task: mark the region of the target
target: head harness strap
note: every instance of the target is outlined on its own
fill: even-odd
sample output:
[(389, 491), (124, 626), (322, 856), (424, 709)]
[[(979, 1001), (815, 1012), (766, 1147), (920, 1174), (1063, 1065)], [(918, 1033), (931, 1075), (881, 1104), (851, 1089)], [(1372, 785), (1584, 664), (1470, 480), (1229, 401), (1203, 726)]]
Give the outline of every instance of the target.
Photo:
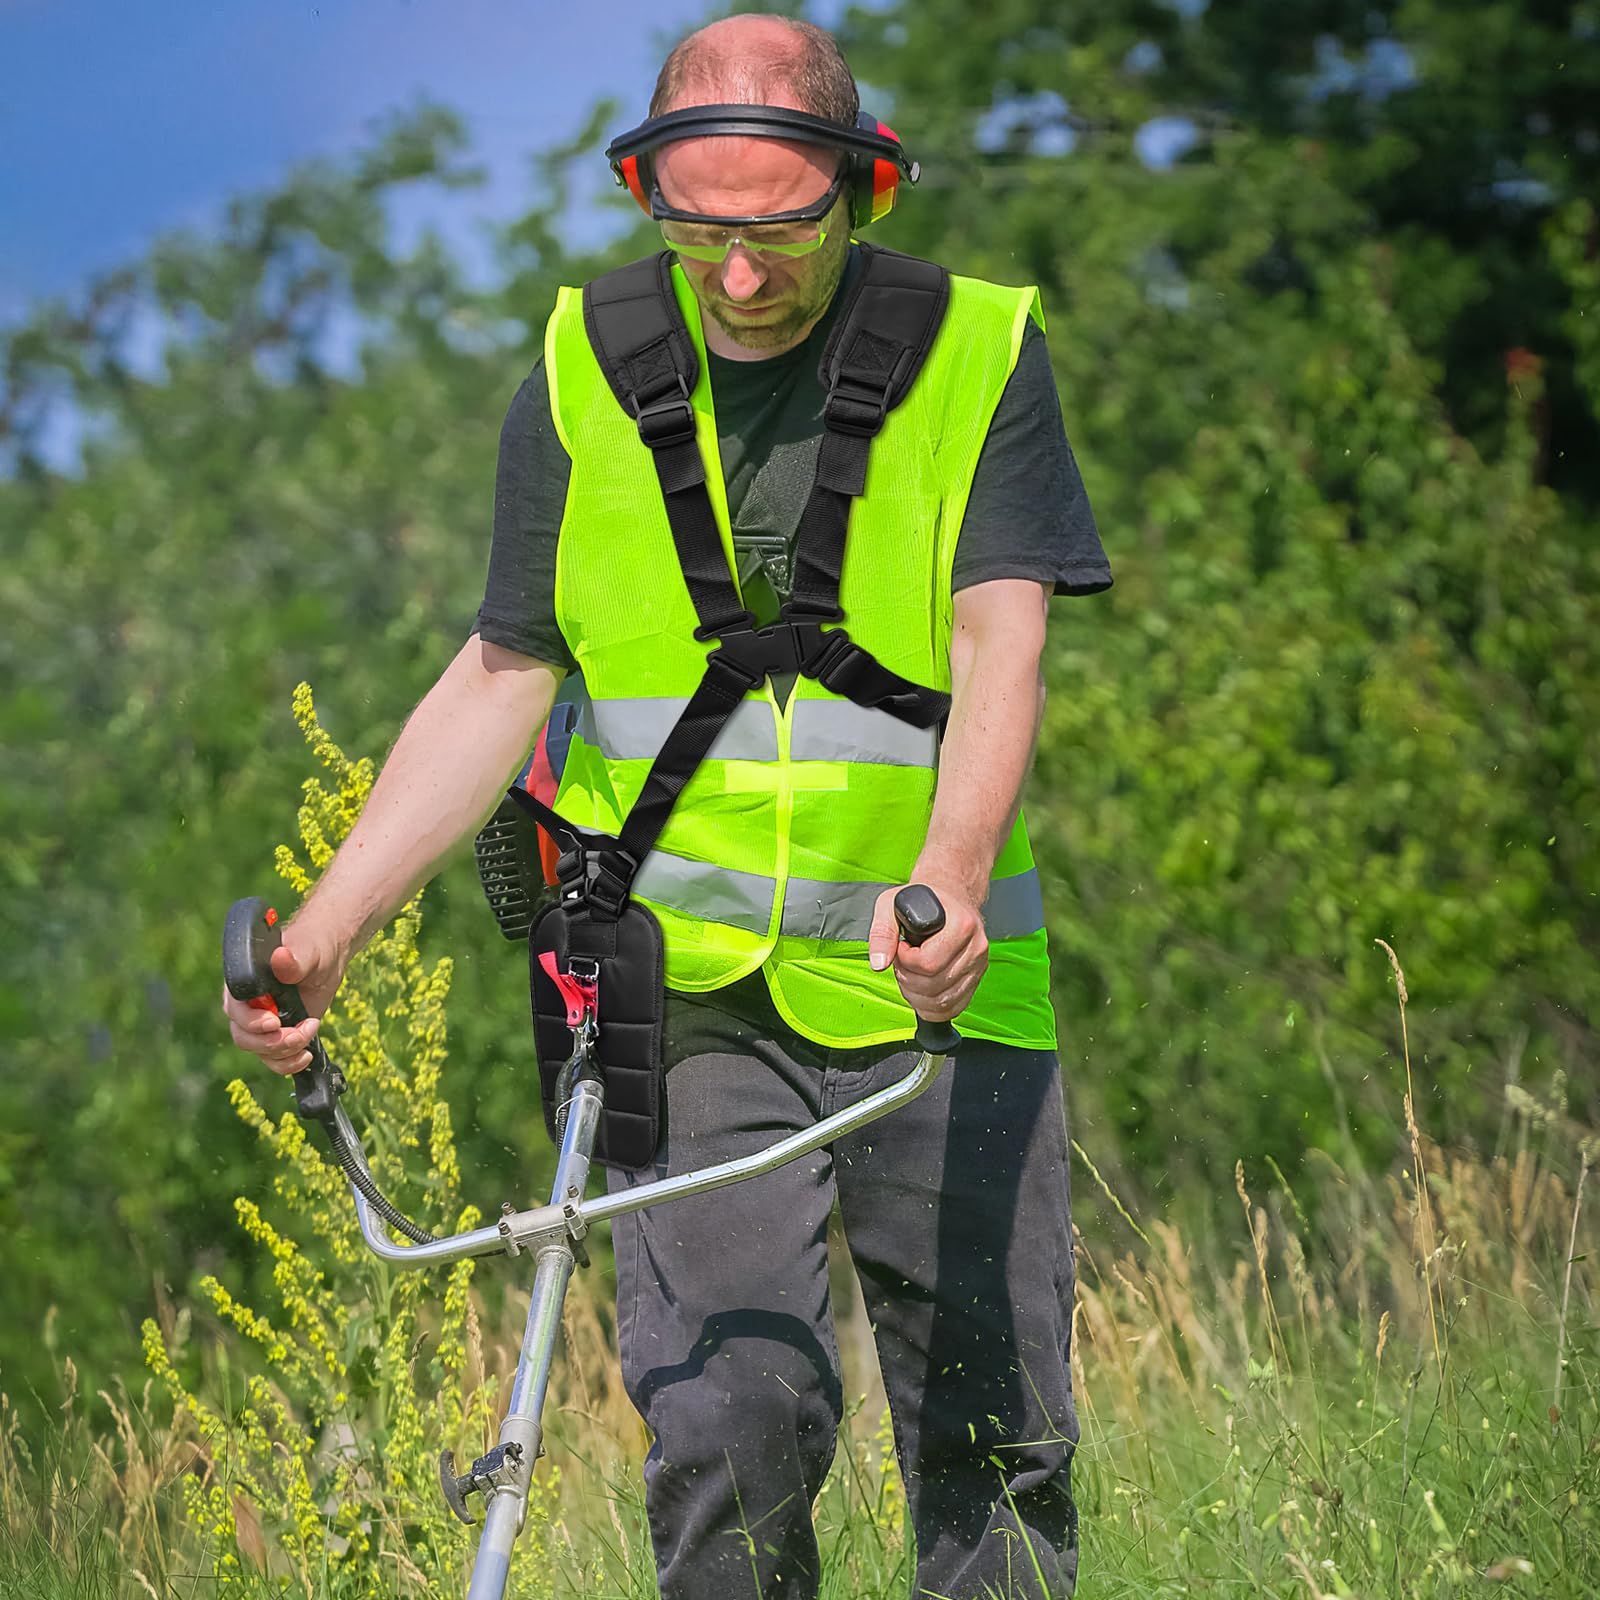
[(859, 229), (892, 209), (900, 180), (916, 183), (920, 175), (919, 164), (907, 157), (895, 132), (868, 112), (861, 112), (854, 127), (787, 107), (750, 104), (714, 104), (688, 107), (653, 117), (613, 139), (605, 153), (618, 186), (626, 187), (643, 209), (650, 213), (656, 187), (652, 156), (662, 145), (690, 138), (737, 135), (820, 144), (841, 151), (849, 164), (852, 226)]

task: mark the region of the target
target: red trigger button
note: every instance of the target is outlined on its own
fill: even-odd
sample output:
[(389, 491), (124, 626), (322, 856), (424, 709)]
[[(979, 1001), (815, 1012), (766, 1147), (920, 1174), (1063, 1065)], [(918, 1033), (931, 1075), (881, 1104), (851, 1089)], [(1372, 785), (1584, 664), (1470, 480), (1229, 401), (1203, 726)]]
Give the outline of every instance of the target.
[(567, 1027), (577, 1029), (587, 1012), (593, 1008), (594, 996), (592, 988), (570, 975), (559, 971), (554, 951), (540, 952), (539, 961), (541, 967), (560, 992), (565, 1005)]

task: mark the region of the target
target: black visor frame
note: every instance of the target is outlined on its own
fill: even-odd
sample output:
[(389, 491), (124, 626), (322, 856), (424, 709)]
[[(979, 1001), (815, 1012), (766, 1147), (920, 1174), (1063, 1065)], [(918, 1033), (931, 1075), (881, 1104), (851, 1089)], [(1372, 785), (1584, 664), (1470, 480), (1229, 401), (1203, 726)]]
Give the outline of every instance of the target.
[(748, 227), (820, 220), (827, 216), (841, 197), (848, 172), (846, 164), (842, 167), (825, 193), (817, 200), (802, 207), (780, 212), (757, 215), (729, 216), (698, 213), (671, 206), (662, 197), (659, 186), (652, 186), (650, 198), (650, 215), (655, 220), (718, 227)]
[[(697, 137), (726, 136), (760, 137), (823, 145), (858, 159), (890, 161), (911, 184), (918, 182), (920, 165), (906, 156), (898, 139), (863, 127), (849, 127), (815, 115), (785, 107), (725, 103), (690, 107), (651, 118), (613, 139), (604, 153), (619, 185), (626, 183), (621, 165), (625, 158), (645, 155), (669, 143)], [(762, 217), (724, 218), (656, 210), (658, 194), (651, 193), (652, 215), (670, 220), (751, 225), (764, 221), (811, 220), (810, 209)], [(842, 164), (841, 179), (850, 166)]]

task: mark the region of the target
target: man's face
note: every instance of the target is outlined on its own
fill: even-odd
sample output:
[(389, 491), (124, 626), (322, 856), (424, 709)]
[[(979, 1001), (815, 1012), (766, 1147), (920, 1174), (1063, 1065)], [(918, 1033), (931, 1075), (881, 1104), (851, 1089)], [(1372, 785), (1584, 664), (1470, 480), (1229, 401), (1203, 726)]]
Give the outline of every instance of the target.
[[(848, 199), (842, 195), (823, 222), (828, 235), (819, 249), (802, 257), (786, 259), (757, 254), (736, 243), (719, 266), (681, 257), (681, 265), (705, 316), (732, 341), (746, 350), (774, 356), (798, 345), (830, 304), (843, 272), (849, 244)], [(797, 209), (820, 200), (834, 181), (842, 158), (838, 152), (796, 142), (744, 136), (713, 136), (681, 141), (662, 147), (654, 162), (661, 196), (673, 207), (716, 216), (762, 215)]]

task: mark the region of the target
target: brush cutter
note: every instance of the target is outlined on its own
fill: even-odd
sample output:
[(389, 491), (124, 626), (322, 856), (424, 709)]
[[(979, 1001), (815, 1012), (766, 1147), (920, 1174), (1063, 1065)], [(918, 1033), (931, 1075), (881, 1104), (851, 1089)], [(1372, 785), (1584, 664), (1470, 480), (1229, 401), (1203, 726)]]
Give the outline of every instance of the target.
[[(520, 1211), (507, 1202), (496, 1224), (438, 1239), (392, 1206), (374, 1183), (357, 1135), (339, 1101), (347, 1085), (318, 1037), (311, 1044), (312, 1062), (293, 1077), (299, 1115), (319, 1125), (351, 1188), (361, 1233), (374, 1253), (399, 1268), (423, 1268), (488, 1254), (529, 1255), (533, 1266), (531, 1303), (498, 1445), (458, 1474), (449, 1449), (439, 1457), (440, 1490), (450, 1511), (464, 1523), (472, 1523), (471, 1499), (481, 1494), (486, 1509), (467, 1600), (503, 1600), (513, 1546), (524, 1521), (534, 1463), (543, 1450), (541, 1418), (567, 1286), (576, 1265), (588, 1265), (585, 1239), (590, 1228), (624, 1214), (760, 1176), (808, 1154), (909, 1102), (929, 1087), (961, 1041), (949, 1024), (920, 1021), (913, 1040), (920, 1054), (909, 1074), (859, 1103), (750, 1155), (609, 1194), (586, 1196), (591, 1157), (605, 1099), (605, 1063), (596, 1058), (599, 972), (574, 958), (562, 984), (573, 1048), (557, 1079), (559, 1154), (549, 1203)], [(308, 1016), (297, 990), (273, 977), (269, 957), (281, 940), (276, 914), (259, 897), (239, 900), (229, 911), (223, 939), (224, 978), (234, 997), (276, 1012), (289, 1027)], [(918, 946), (945, 926), (943, 907), (928, 887), (914, 884), (900, 891), (893, 905), (903, 939)], [(396, 1243), (388, 1229), (411, 1242)]]

